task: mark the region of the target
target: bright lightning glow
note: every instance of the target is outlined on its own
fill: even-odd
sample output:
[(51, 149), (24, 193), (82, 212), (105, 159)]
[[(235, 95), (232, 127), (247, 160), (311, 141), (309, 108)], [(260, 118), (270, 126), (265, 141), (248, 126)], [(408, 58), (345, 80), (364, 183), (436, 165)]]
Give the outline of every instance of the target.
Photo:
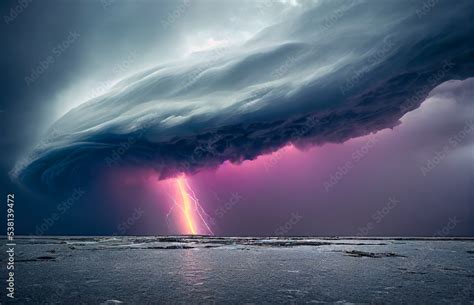
[(191, 206), (190, 197), (186, 189), (185, 179), (183, 178), (177, 178), (176, 181), (177, 186), (181, 196), (183, 207), (183, 213), (185, 217), (187, 228), (191, 234), (195, 235), (196, 233), (196, 229), (194, 223), (193, 216), (191, 210)]
[(194, 192), (184, 176), (176, 178), (175, 181), (177, 192), (177, 196), (176, 200), (173, 200), (179, 211), (182, 214), (180, 218), (183, 225), (182, 232), (184, 234), (190, 234), (194, 235), (207, 233), (208, 234), (214, 234), (206, 221), (209, 217), (200, 204)]

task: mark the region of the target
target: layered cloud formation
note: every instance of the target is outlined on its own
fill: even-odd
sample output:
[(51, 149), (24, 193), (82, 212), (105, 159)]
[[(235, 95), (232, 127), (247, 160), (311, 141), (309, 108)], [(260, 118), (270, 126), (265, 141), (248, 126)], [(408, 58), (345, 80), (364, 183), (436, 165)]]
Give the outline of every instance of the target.
[(186, 59), (157, 66), (122, 80), (104, 95), (93, 99), (70, 111), (55, 123), (42, 145), (36, 149), (11, 172), (14, 178), (33, 188), (53, 190), (70, 186), (91, 176), (97, 171), (113, 165), (153, 168), (162, 179), (181, 173), (193, 173), (203, 168), (214, 167), (226, 161), (241, 162), (274, 151), (290, 143), (300, 147), (331, 142), (337, 143), (399, 124), (399, 120), (405, 113), (418, 107), (431, 90), (444, 81), (472, 76), (474, 69), (474, 48), (473, 29), (467, 25), (474, 19), (474, 3), (470, 1), (426, 3), (422, 1), (323, 1), (298, 16), (293, 16), (263, 30), (242, 45), (227, 45), (191, 55)]

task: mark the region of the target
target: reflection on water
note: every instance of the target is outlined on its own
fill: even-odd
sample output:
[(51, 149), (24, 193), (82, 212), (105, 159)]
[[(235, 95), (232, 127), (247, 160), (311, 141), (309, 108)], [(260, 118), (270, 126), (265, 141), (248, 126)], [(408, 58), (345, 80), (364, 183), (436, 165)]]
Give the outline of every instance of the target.
[(184, 249), (179, 255), (182, 261), (181, 266), (180, 264), (182, 278), (185, 284), (193, 286), (203, 286), (205, 281), (209, 276), (209, 272), (213, 270), (209, 266), (207, 259), (204, 257), (195, 255), (195, 249)]
[[(228, 238), (145, 237), (116, 238), (112, 239), (96, 238), (45, 237), (33, 239), (18, 239), (17, 244), (19, 248), (15, 276), (22, 282), (18, 287), (19, 304), (35, 304), (46, 301), (60, 289), (59, 285), (64, 285), (58, 301), (47, 303), (66, 304), (98, 304), (113, 300), (119, 300), (125, 304), (205, 304), (268, 303), (273, 304), (338, 303), (424, 303), (428, 304), (443, 303), (469, 304), (474, 298), (474, 242), (470, 240), (359, 240), (294, 238), (290, 239)], [(46, 261), (37, 258), (52, 256)]]

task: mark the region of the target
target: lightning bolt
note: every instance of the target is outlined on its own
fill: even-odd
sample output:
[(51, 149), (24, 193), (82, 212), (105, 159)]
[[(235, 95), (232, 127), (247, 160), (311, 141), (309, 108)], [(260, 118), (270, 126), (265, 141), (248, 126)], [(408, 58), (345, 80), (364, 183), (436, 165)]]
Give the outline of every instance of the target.
[(178, 207), (184, 226), (182, 234), (191, 234), (193, 235), (207, 233), (212, 235), (213, 233), (206, 220), (210, 218), (201, 205), (194, 191), (189, 184), (184, 176), (182, 176), (174, 179), (174, 184), (176, 185), (177, 193), (177, 198), (173, 200), (174, 204), (167, 216), (168, 217), (174, 211), (174, 207)]
[(176, 182), (179, 192), (181, 196), (183, 207), (183, 213), (185, 217), (186, 223), (189, 231), (194, 235), (196, 234), (196, 230), (193, 217), (191, 210), (191, 200), (186, 188), (186, 182), (184, 178), (177, 178)]

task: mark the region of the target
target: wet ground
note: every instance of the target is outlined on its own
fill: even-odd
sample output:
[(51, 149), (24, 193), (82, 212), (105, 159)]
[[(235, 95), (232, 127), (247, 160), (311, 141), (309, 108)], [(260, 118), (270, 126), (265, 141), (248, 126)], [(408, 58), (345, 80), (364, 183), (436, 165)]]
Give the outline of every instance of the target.
[[(163, 237), (66, 237), (16, 238), (15, 261), (15, 302), (9, 302), (2, 287), (2, 303), (33, 304), (272, 304), (354, 303), (377, 304), (474, 304), (474, 239), (404, 239), (274, 238), (258, 238), (178, 237), (167, 236)], [(2, 268), (1, 281), (5, 284), (6, 268), (6, 247), (2, 246)]]

